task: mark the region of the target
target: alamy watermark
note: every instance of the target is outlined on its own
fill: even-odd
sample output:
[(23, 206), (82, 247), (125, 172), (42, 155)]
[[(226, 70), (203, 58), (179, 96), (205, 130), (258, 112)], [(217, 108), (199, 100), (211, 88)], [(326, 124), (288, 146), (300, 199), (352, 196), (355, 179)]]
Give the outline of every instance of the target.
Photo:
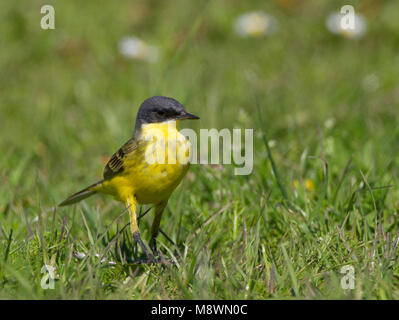
[(342, 267), (340, 272), (341, 274), (345, 274), (341, 279), (341, 285), (342, 289), (347, 290), (353, 290), (355, 287), (355, 270), (353, 266), (351, 265), (346, 265)]
[(42, 288), (42, 289), (46, 290), (51, 289), (55, 289), (55, 284), (54, 286), (55, 278), (55, 273), (56, 269), (53, 266), (45, 264), (42, 268), (40, 273), (44, 273), (43, 277), (41, 279), (40, 284)]
[(45, 15), (41, 18), (40, 25), (43, 30), (54, 29), (55, 29), (55, 10), (53, 6), (51, 5), (43, 5), (41, 8), (40, 12)]
[(355, 30), (355, 10), (353, 6), (351, 5), (344, 5), (343, 7), (342, 5), (340, 12), (343, 16), (341, 17), (340, 24), (342, 29), (345, 30)]
[(162, 129), (153, 128), (150, 135), (146, 134), (146, 139), (149, 143), (145, 153), (145, 159), (148, 164), (185, 164), (189, 162), (193, 164), (234, 164), (237, 166), (234, 170), (234, 175), (249, 175), (253, 169), (253, 129), (223, 129), (219, 130), (215, 129), (200, 129), (199, 142), (197, 133), (193, 130), (188, 128), (183, 129), (178, 132), (175, 123), (169, 123), (167, 136)]

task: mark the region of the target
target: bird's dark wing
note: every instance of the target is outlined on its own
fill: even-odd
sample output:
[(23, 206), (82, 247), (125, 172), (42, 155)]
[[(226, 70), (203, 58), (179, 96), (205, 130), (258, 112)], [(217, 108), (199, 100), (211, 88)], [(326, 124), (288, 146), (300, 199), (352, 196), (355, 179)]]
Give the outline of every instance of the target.
[(104, 179), (109, 179), (116, 175), (117, 174), (121, 173), (124, 169), (124, 161), (128, 155), (134, 151), (137, 147), (137, 141), (133, 138), (129, 140), (115, 153), (113, 155), (105, 167), (103, 173)]

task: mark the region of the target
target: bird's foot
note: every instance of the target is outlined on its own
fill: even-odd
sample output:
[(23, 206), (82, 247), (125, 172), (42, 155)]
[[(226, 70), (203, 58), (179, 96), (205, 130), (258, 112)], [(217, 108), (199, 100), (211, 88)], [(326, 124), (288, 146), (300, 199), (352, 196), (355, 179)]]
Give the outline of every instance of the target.
[(151, 250), (154, 256), (158, 258), (157, 261), (162, 264), (168, 264), (171, 262), (169, 261), (168, 261), (162, 253), (163, 252), (158, 251), (156, 238), (157, 237), (153, 236), (152, 237), (149, 244)]
[(159, 256), (159, 253), (157, 248), (157, 244), (156, 237), (152, 236), (149, 244), (151, 250), (154, 256)]
[(132, 234), (134, 239), (140, 246), (146, 255), (146, 258), (148, 259), (142, 260), (143, 259), (135, 260), (135, 263), (141, 263), (145, 264), (158, 263), (153, 254), (151, 254), (147, 248), (142, 240), (141, 239), (140, 234), (138, 231)]

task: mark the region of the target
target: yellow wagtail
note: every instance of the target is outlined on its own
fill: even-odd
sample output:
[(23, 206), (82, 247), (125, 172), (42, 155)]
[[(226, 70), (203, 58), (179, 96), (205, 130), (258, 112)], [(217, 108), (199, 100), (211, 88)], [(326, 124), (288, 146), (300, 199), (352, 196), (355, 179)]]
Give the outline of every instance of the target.
[[(154, 254), (157, 255), (156, 238), (158, 234), (162, 213), (171, 194), (185, 175), (189, 167), (189, 161), (180, 161), (176, 155), (181, 149), (187, 157), (190, 151), (191, 143), (176, 129), (180, 120), (200, 118), (187, 112), (179, 102), (171, 98), (160, 96), (154, 96), (144, 101), (141, 105), (138, 112), (133, 137), (124, 144), (109, 160), (104, 170), (103, 179), (72, 195), (58, 205), (61, 206), (70, 205), (97, 193), (109, 194), (125, 204), (130, 214), (130, 227), (135, 241), (139, 243), (147, 257), (147, 262), (155, 262), (154, 256), (148, 250), (141, 239), (136, 216), (136, 204), (155, 204), (155, 216), (151, 228), (151, 239), (150, 246)], [(154, 155), (164, 153), (164, 161), (147, 161), (154, 158)]]

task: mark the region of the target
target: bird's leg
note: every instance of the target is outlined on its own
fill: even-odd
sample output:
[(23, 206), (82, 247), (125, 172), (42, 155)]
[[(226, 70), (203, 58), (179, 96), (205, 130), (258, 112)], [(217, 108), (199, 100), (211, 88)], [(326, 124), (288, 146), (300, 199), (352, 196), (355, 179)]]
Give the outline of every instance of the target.
[(151, 234), (150, 247), (152, 251), (155, 256), (158, 256), (159, 254), (157, 247), (156, 239), (158, 235), (159, 231), (160, 223), (163, 211), (167, 203), (167, 201), (165, 201), (160, 203), (155, 206), (155, 215), (154, 220), (151, 227)]
[[(134, 259), (137, 259), (138, 249), (138, 245), (137, 241), (134, 241), (134, 246), (133, 251)], [(137, 220), (137, 225), (139, 229), (140, 222), (140, 218), (142, 209), (142, 206), (140, 206), (140, 210), (138, 216), (136, 220)]]
[(136, 202), (134, 198), (135, 197), (129, 197), (126, 204), (127, 204), (130, 216), (130, 227), (133, 237), (133, 238), (140, 246), (146, 255), (147, 257), (147, 263), (155, 263), (156, 261), (154, 257), (149, 251), (141, 239), (139, 230), (137, 222), (136, 209)]

